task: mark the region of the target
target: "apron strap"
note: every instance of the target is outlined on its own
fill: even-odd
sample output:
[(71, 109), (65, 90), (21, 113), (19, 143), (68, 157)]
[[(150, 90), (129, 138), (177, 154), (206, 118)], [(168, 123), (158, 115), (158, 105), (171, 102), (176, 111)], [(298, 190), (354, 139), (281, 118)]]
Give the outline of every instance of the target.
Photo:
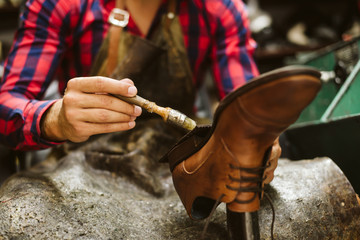
[[(106, 72), (107, 70), (107, 75), (110, 76), (116, 68), (118, 59), (118, 42), (119, 44), (121, 34), (123, 30), (123, 26), (120, 26), (119, 24), (115, 24), (114, 25), (112, 21), (109, 21), (112, 23), (109, 28), (109, 39), (108, 58), (108, 62)], [(168, 0), (167, 16), (167, 20), (165, 24), (166, 29), (169, 29), (171, 22), (175, 17), (176, 11), (176, 1), (174, 0)], [(119, 17), (119, 11), (121, 11), (125, 9), (125, 0), (116, 0), (115, 3), (115, 7), (112, 12), (111, 15), (114, 19), (114, 21), (117, 21), (116, 17)], [(123, 18), (128, 17), (128, 15), (126, 16), (122, 15)], [(114, 10), (118, 10), (118, 11), (114, 11)], [(127, 23), (124, 26), (125, 27)]]
[(174, 19), (176, 14), (176, 1), (174, 0), (168, 0), (167, 15), (167, 19), (165, 23), (165, 24), (166, 29), (169, 29), (172, 19)]
[[(107, 73), (109, 77), (114, 70), (117, 65), (118, 51), (118, 45), (123, 28), (122, 26), (111, 24), (109, 28), (109, 41), (108, 56)], [(123, 10), (125, 8), (125, 4), (124, 0), (116, 0), (115, 5), (115, 9), (119, 9)]]

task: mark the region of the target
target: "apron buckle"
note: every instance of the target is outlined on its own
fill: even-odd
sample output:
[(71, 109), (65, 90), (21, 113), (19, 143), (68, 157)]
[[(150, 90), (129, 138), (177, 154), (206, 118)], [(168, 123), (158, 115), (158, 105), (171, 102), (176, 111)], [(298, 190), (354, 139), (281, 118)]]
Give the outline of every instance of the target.
[[(128, 23), (129, 19), (129, 14), (127, 11), (117, 8), (113, 8), (111, 12), (108, 19), (108, 22), (116, 26), (121, 27), (126, 27)], [(122, 20), (119, 20), (120, 19)]]

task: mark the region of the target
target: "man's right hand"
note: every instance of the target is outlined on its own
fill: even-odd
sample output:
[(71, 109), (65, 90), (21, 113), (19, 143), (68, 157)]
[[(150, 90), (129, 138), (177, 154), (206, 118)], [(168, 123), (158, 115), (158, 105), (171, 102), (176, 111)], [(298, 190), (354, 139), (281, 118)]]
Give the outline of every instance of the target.
[(132, 105), (108, 94), (116, 94), (131, 97), (137, 95), (137, 90), (133, 83), (130, 79), (116, 80), (104, 77), (82, 77), (69, 80), (63, 98), (55, 102), (45, 113), (42, 118), (41, 123), (42, 136), (49, 141), (62, 141), (69, 140), (73, 142), (81, 142), (85, 141), (91, 136), (97, 134), (128, 130), (135, 126), (135, 119), (140, 115), (142, 111), (140, 107)]

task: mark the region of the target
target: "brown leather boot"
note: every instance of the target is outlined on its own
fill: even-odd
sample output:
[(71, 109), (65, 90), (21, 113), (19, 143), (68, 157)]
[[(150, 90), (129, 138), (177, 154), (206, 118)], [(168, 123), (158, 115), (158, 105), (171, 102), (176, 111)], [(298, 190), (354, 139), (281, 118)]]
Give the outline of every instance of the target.
[(296, 121), (302, 111), (315, 97), (321, 86), (320, 73), (313, 68), (296, 66), (283, 68), (261, 75), (231, 93), (221, 101), (215, 113), (212, 126), (199, 126), (180, 140), (162, 160), (169, 161), (175, 188), (189, 215), (192, 219), (202, 219), (207, 217), (218, 200), (227, 204), (227, 208), (234, 212), (250, 212), (259, 210), (263, 184), (263, 174), (273, 142), (290, 125)]

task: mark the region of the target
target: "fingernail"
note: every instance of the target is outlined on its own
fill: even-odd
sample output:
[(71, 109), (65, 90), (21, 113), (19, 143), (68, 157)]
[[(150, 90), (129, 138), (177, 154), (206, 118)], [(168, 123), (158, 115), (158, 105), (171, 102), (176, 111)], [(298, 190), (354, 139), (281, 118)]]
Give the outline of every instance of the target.
[(137, 117), (138, 116), (140, 115), (142, 111), (141, 107), (137, 106), (136, 105), (134, 109), (134, 113)]
[(135, 122), (133, 121), (132, 121), (128, 123), (130, 128), (133, 128), (135, 126)]
[(136, 94), (137, 92), (137, 91), (136, 87), (132, 86), (128, 88), (128, 94), (132, 96)]

